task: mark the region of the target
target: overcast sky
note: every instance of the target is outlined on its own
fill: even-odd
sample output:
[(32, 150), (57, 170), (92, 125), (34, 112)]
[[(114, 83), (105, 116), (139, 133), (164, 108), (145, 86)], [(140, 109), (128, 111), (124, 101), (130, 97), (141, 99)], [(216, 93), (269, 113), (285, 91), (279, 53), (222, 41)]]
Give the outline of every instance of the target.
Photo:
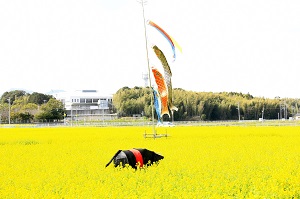
[[(82, 89), (95, 89), (106, 94), (113, 94), (120, 88), (126, 86), (131, 87), (144, 85), (142, 74), (147, 72), (147, 65), (142, 13), (142, 6), (135, 0), (0, 0), (0, 94), (11, 89), (21, 89), (40, 92), (47, 92), (53, 90), (63, 90), (70, 91)], [(177, 41), (183, 49), (182, 54), (177, 50), (177, 60), (172, 63), (172, 50), (165, 38), (151, 26), (147, 26), (148, 44), (160, 47), (167, 57), (173, 74), (173, 87), (194, 91), (231, 92), (249, 93), (258, 97), (274, 98), (274, 96), (300, 98), (299, 80), (300, 72), (300, 0), (199, 0), (195, 1), (169, 0), (148, 0), (145, 10), (145, 17), (159, 25)], [(151, 66), (161, 67), (151, 48), (149, 48), (149, 61)]]

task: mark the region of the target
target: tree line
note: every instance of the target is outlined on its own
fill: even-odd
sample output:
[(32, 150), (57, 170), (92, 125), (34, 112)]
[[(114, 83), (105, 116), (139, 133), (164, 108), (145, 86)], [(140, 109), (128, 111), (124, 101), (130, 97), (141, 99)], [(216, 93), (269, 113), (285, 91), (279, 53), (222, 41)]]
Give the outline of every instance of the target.
[[(300, 99), (284, 98), (277, 97), (274, 99), (259, 97), (253, 97), (250, 93), (245, 94), (236, 92), (221, 92), (217, 93), (211, 92), (199, 92), (189, 91), (176, 87), (173, 91), (173, 102), (179, 111), (175, 111), (173, 117), (175, 121), (197, 121), (204, 120), (208, 121), (225, 120), (258, 120), (259, 118), (270, 119), (280, 119), (285, 118), (287, 119), (300, 111), (298, 107), (300, 103)], [(21, 90), (6, 92), (0, 97), (0, 123), (8, 123), (9, 115), (12, 123), (48, 122), (59, 121), (63, 119), (65, 115), (65, 109), (63, 103), (55, 99), (52, 95), (48, 95), (36, 92), (30, 94)], [(120, 117), (131, 117), (134, 115), (139, 115), (150, 118), (152, 117), (152, 108), (151, 104), (153, 95), (150, 88), (137, 87), (131, 88), (127, 87), (123, 87), (116, 92), (113, 96), (113, 105)], [(172, 120), (166, 115), (162, 119), (166, 121)], [(155, 119), (157, 119), (155, 112), (154, 114)]]
[[(174, 120), (207, 120), (211, 121), (218, 120), (256, 120), (260, 118), (269, 119), (280, 119), (284, 118), (287, 119), (299, 111), (298, 104), (299, 106), (300, 100), (298, 99), (286, 98), (282, 99), (279, 97), (272, 99), (260, 97), (253, 97), (250, 93), (245, 94), (236, 92), (220, 92), (216, 93), (212, 92), (201, 92), (187, 91), (183, 89), (177, 88), (173, 90), (173, 101), (178, 110), (174, 112)], [(123, 87), (116, 92), (113, 97), (113, 102), (120, 116), (131, 116), (135, 114), (140, 114), (147, 117), (151, 117), (152, 112), (151, 107), (152, 90), (149, 88), (136, 87), (132, 88), (127, 87)], [(166, 121), (170, 119), (166, 115), (162, 118)]]
[(0, 123), (9, 123), (9, 118), (11, 123), (20, 123), (43, 122), (50, 122), (62, 120), (64, 116), (65, 111), (64, 110), (64, 105), (60, 101), (56, 100), (53, 96), (40, 93), (34, 92), (30, 94), (22, 90), (13, 90), (15, 91), (6, 92), (1, 96), (0, 101)]

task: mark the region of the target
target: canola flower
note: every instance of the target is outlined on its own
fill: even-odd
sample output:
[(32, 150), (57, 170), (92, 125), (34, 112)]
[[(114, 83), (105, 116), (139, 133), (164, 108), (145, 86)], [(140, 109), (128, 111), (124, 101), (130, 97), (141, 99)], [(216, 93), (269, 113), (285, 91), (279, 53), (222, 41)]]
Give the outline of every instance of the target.
[[(156, 139), (143, 139), (145, 129), (151, 132), (151, 128), (143, 127), (105, 127), (99, 128), (28, 128), (0, 129), (0, 198), (300, 198), (300, 164), (300, 127), (176, 127), (168, 129), (168, 134), (172, 137)], [(105, 169), (106, 164), (118, 149), (129, 149), (134, 148), (147, 148), (161, 154), (165, 157), (158, 165), (135, 170), (131, 168), (115, 168), (111, 165)], [(158, 129), (159, 133), (165, 133), (164, 129)]]

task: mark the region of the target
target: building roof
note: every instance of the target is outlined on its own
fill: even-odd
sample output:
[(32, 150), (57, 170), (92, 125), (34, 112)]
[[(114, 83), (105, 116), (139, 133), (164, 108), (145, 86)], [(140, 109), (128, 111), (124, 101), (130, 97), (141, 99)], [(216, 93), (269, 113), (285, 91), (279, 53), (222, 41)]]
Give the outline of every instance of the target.
[(72, 97), (90, 98), (112, 98), (112, 95), (103, 94), (100, 92), (96, 90), (75, 90), (77, 91), (69, 92), (60, 92), (52, 95), (58, 99), (68, 99)]

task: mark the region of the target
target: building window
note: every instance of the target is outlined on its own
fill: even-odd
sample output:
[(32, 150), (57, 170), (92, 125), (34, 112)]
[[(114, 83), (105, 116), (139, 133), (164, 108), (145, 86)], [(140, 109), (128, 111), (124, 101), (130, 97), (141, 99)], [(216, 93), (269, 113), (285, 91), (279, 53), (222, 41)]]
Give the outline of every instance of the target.
[(93, 99), (93, 103), (98, 103), (98, 100), (100, 99)]
[(71, 101), (74, 103), (78, 103), (79, 101), (79, 99), (72, 99)]
[(86, 99), (86, 103), (92, 103), (92, 99)]

